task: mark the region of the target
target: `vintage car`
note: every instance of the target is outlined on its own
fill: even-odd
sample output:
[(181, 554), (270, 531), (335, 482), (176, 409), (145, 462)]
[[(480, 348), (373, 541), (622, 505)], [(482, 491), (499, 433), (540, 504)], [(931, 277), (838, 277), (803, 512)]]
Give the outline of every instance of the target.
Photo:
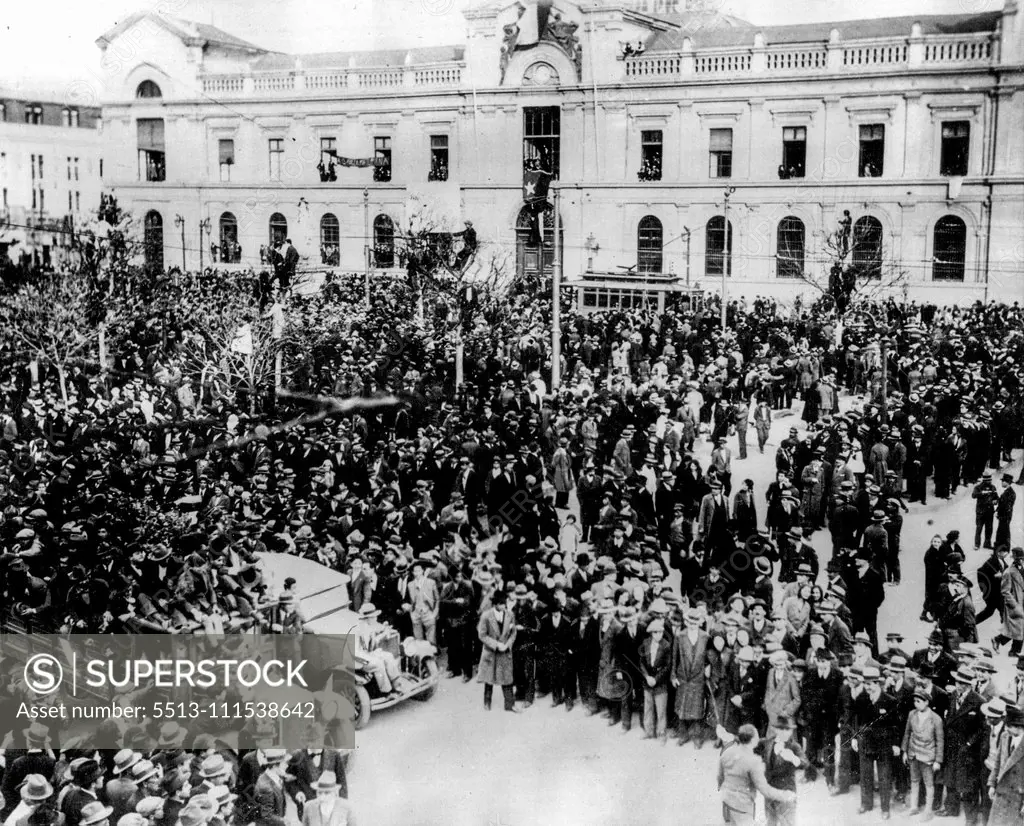
[[(333, 667), (322, 692), (346, 697), (351, 705), (350, 712), (346, 703), (346, 712), (351, 714), (356, 730), (366, 727), (372, 712), (389, 708), (410, 699), (425, 701), (433, 695), (439, 682), (439, 670), (436, 658), (436, 650), (429, 642), (411, 639), (400, 640), (398, 632), (393, 629), (375, 646), (391, 653), (400, 664), (401, 676), (394, 681), (394, 693), (382, 695), (371, 672), (366, 666), (367, 661), (354, 652), (355, 669), (350, 673), (341, 668)], [(265, 553), (260, 555), (271, 594), (280, 591), (287, 577), (294, 577), (306, 629), (316, 635), (355, 635), (359, 624), (358, 614), (349, 607), (348, 577), (317, 562), (287, 554)]]

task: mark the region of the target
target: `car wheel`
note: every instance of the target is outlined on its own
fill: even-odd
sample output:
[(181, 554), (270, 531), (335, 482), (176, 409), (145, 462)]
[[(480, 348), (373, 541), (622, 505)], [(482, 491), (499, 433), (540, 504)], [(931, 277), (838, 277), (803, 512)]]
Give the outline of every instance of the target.
[(429, 680), (433, 681), (433, 685), (421, 693), (414, 698), (421, 701), (429, 700), (436, 691), (439, 668), (436, 661), (432, 656), (424, 660), (421, 666), (421, 675), (424, 680)]
[(352, 699), (352, 703), (355, 711), (353, 721), (355, 730), (361, 730), (367, 725), (370, 719), (371, 711), (371, 702), (369, 694), (366, 688), (360, 685), (355, 685)]

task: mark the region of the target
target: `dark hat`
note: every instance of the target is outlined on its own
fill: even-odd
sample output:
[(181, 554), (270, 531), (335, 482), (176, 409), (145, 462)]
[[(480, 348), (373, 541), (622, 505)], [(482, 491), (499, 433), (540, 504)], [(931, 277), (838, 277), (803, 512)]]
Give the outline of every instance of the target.
[(1016, 706), (1008, 706), (1006, 712), (1005, 725), (1013, 727), (1024, 727), (1024, 711)]
[(933, 645), (942, 646), (944, 643), (944, 637), (941, 631), (936, 628), (930, 634), (928, 638), (928, 644)]
[(78, 766), (73, 772), (72, 778), (75, 784), (81, 786), (87, 786), (104, 774), (103, 770), (97, 761), (92, 759), (88, 759)]

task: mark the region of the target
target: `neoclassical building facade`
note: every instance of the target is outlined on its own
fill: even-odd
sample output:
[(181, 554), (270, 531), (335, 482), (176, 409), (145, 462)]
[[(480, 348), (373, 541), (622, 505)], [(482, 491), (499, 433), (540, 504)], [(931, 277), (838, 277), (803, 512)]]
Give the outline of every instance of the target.
[[(895, 290), (942, 303), (1022, 295), (1024, 280), (1024, 14), (1012, 0), (997, 12), (764, 27), (676, 2), (645, 0), (621, 3), (531, 0), (524, 4), (497, 2), (470, 10), (455, 45), (413, 50), (292, 55), (270, 52), (218, 29), (153, 13), (134, 15), (96, 41), (103, 51), (105, 184), (145, 227), (149, 253), (169, 265), (259, 266), (261, 249), (278, 237), (291, 237), (308, 267), (384, 270), (399, 265), (402, 232), (413, 219), (450, 232), (472, 219), (480, 241), (479, 257), (524, 272), (547, 272), (556, 258), (587, 308), (635, 303), (645, 291), (697, 286), (716, 292), (725, 272), (731, 296), (814, 294), (840, 249)], [(524, 169), (550, 171), (559, 204), (559, 256), (555, 256), (553, 212), (546, 213), (541, 243), (524, 206)]]

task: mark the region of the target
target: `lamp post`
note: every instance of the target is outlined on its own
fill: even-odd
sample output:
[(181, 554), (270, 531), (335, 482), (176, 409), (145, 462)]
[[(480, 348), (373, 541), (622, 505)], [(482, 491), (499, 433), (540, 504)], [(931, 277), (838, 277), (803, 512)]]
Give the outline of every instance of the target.
[(186, 272), (185, 245), (185, 219), (180, 214), (176, 214), (174, 220), (175, 225), (181, 228), (181, 243), (182, 265), (182, 272)]
[(370, 280), (371, 260), (370, 232), (369, 221), (369, 189), (364, 187), (363, 194), (364, 218), (364, 255), (365, 277), (365, 305), (368, 310), (371, 305)]
[(559, 199), (560, 191), (556, 184), (552, 183), (554, 210), (554, 249), (552, 265), (552, 352), (551, 387), (552, 393), (558, 389), (560, 382), (561, 335), (560, 326), (560, 306), (561, 274), (560, 228)]
[(199, 248), (200, 266), (199, 270), (201, 275), (203, 268), (203, 258), (204, 240), (203, 238), (204, 232), (209, 235), (211, 228), (210, 218), (208, 217), (199, 222)]
[(729, 209), (730, 197), (735, 191), (736, 187), (730, 186), (724, 191), (724, 244), (722, 270), (721, 297), (721, 327), (724, 335), (727, 321), (727, 281), (728, 271), (731, 267), (731, 251), (730, 244), (731, 238), (729, 218)]
[(689, 295), (690, 285), (690, 269), (691, 231), (685, 224), (683, 228), (686, 241), (686, 255), (685, 266), (687, 294)]

